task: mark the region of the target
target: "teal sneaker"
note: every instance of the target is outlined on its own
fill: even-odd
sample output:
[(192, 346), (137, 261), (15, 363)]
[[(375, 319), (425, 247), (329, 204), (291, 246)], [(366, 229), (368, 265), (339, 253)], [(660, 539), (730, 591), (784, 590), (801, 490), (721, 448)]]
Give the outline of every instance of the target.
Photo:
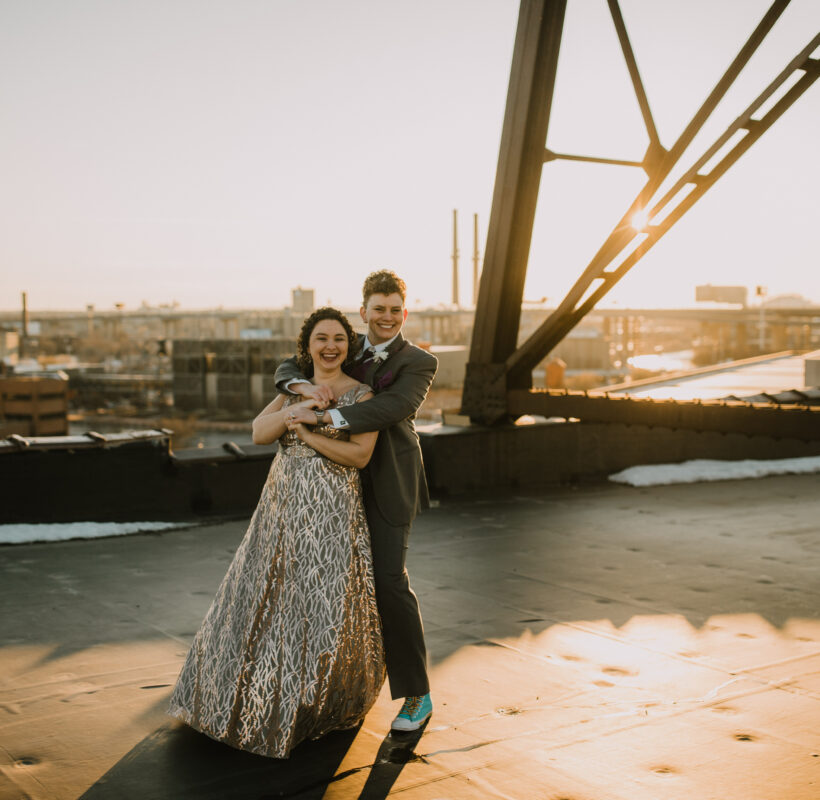
[(429, 693), (422, 696), (411, 696), (406, 698), (400, 712), (392, 722), (391, 729), (397, 731), (413, 731), (417, 730), (425, 723), (432, 713), (433, 707)]

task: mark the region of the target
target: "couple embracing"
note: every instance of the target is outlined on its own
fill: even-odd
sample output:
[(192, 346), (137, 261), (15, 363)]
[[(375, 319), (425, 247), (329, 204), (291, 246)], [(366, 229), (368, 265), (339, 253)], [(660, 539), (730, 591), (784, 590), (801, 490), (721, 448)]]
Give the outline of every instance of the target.
[(407, 342), (400, 333), (407, 314), (405, 284), (394, 272), (384, 270), (370, 274), (364, 283), (361, 315), (368, 328), (365, 336), (355, 334), (345, 316), (333, 308), (319, 309), (306, 319), (299, 336), (297, 356), (282, 363), (274, 376), (280, 393), (253, 421), (255, 443), (279, 442), (279, 448), (247, 532), (193, 642), (171, 698), (169, 713), (212, 738), (255, 753), (283, 759), (299, 741), (358, 724), (378, 697), (386, 669), (392, 698), (405, 700), (391, 727), (398, 731), (418, 730), (432, 713), (421, 615), (405, 566), (410, 528), (415, 515), (429, 504), (419, 442), (414, 425), (415, 415), (426, 395), (438, 367), (435, 357)]

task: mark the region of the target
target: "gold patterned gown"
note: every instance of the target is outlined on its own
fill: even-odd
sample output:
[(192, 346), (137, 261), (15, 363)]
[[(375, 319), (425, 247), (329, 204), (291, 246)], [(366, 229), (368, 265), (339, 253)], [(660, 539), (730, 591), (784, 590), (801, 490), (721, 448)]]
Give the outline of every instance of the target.
[[(374, 703), (384, 679), (384, 659), (380, 625), (375, 598), (369, 534), (363, 506), (358, 469), (337, 464), (318, 454), (290, 432), (284, 433), (250, 525), (192, 645), (172, 695), (168, 713), (205, 734), (234, 747), (267, 756), (285, 758), (298, 742), (357, 724)], [(354, 402), (370, 389), (362, 384), (339, 397), (337, 407)], [(315, 429), (328, 437), (346, 437), (346, 433), (324, 425)]]

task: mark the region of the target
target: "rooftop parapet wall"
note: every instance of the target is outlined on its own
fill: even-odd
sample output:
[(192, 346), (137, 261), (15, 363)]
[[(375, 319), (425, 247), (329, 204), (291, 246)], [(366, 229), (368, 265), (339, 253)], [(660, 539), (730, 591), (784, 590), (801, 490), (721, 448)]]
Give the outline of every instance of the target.
[[(105, 436), (100, 434), (0, 441), (0, 483), (4, 488), (3, 522), (30, 522), (189, 520), (227, 516), (244, 516), (252, 514), (277, 448), (228, 443), (219, 448), (169, 451), (170, 431), (145, 431)], [(638, 425), (562, 422), (521, 426), (442, 428), (420, 434), (429, 485), (434, 497), (510, 492), (585, 481), (598, 481), (629, 466), (679, 462), (699, 458), (732, 460), (820, 456), (820, 442), (710, 431), (704, 432)]]
[(556, 484), (603, 480), (609, 475), (631, 466), (680, 462), (696, 459), (719, 459), (724, 460), (792, 458), (820, 455), (820, 442), (737, 433), (727, 433), (608, 423), (559, 422), (520, 426), (450, 428), (421, 436), (424, 461), (431, 493), (438, 497), (478, 493), (528, 490)]

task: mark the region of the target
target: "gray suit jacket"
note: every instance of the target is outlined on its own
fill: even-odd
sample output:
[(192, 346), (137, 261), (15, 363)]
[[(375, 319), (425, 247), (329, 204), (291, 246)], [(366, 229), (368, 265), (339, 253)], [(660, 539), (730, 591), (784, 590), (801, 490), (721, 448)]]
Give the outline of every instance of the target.
[[(416, 412), (425, 398), (437, 370), (438, 363), (435, 356), (409, 343), (400, 334), (388, 347), (388, 358), (374, 363), (360, 379), (372, 387), (375, 395), (371, 400), (344, 408), (343, 414), (352, 434), (379, 430), (379, 436), (370, 462), (362, 471), (363, 490), (375, 502), (382, 516), (392, 525), (401, 526), (410, 524), (420, 509), (429, 508), (429, 497), (418, 436), (414, 424)], [(305, 377), (292, 357), (280, 364), (275, 373), (276, 386), (285, 393), (284, 384), (295, 378)], [(363, 343), (365, 337), (359, 336), (359, 345)]]

